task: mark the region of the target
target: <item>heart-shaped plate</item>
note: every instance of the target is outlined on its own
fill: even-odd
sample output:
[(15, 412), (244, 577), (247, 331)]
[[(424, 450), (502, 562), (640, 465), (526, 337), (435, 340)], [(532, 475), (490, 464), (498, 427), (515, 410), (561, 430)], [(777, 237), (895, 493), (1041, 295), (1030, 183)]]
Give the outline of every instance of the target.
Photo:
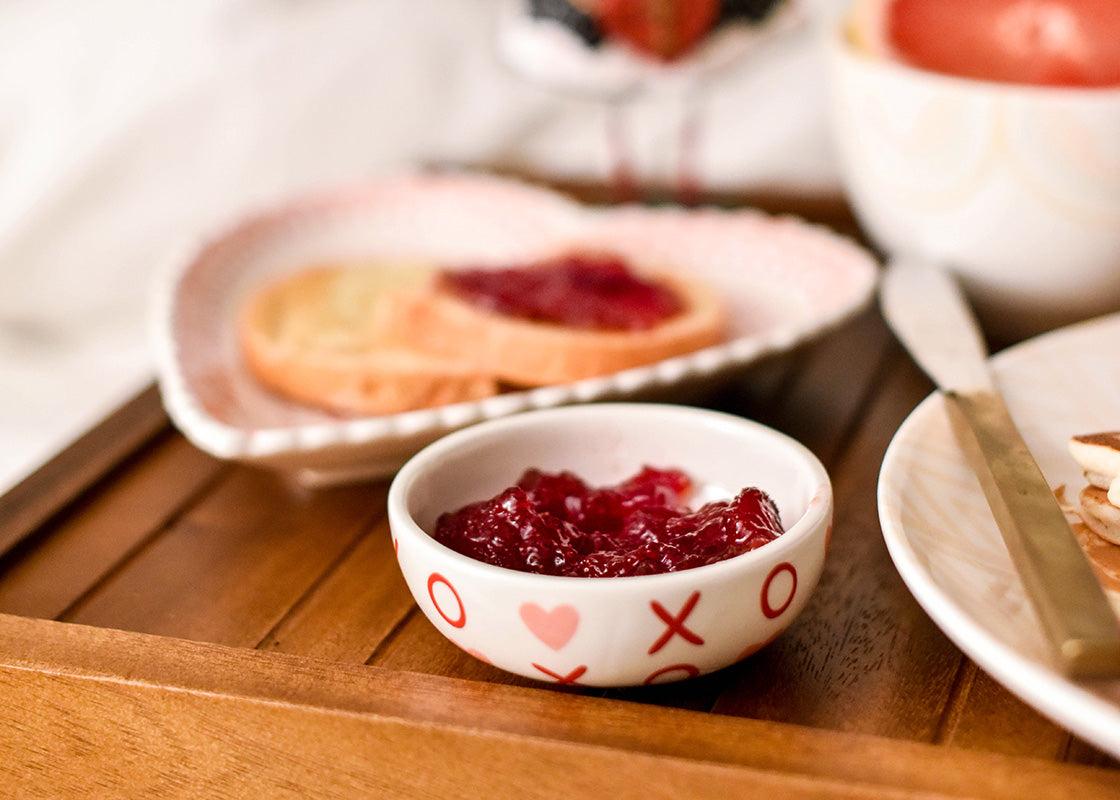
[[(381, 178), (299, 199), (253, 216), (210, 238), (172, 265), (157, 284), (153, 314), (156, 363), (162, 398), (172, 420), (198, 447), (214, 455), (292, 472), (308, 484), (389, 475), (422, 447), (449, 432), (469, 424), (530, 409), (597, 400), (635, 398), (712, 379), (792, 347), (850, 317), (871, 299), (879, 267), (869, 252), (829, 230), (792, 217), (772, 217), (759, 211), (637, 206), (590, 207), (541, 187), (482, 174), (408, 174)], [(613, 251), (638, 263), (665, 264), (715, 286), (731, 306), (731, 331), (725, 343), (679, 357), (601, 377), (494, 396), (483, 400), (384, 416), (344, 417), (284, 400), (260, 386), (242, 363), (234, 320), (248, 293), (268, 280), (315, 263), (377, 258), (418, 258), (440, 263), (522, 263), (575, 245)]]

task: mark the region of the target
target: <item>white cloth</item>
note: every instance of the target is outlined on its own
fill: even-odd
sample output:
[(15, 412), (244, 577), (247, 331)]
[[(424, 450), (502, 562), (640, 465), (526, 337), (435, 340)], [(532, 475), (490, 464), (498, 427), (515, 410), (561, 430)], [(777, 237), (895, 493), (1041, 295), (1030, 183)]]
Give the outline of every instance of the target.
[[(307, 189), (425, 163), (480, 164), (570, 178), (603, 179), (609, 169), (602, 104), (560, 96), (513, 76), (498, 63), (493, 45), (494, 0), (198, 0), (154, 3), (143, 0), (10, 0), (0, 5), (0, 492), (151, 378), (147, 314), (153, 272), (185, 243), (232, 221), (237, 215)], [(807, 3), (811, 22), (714, 83), (702, 101), (703, 129), (697, 153), (700, 178), (714, 188), (779, 187), (814, 193), (835, 191), (836, 182), (824, 118), (824, 80), (818, 29), (837, 14), (838, 0)], [(627, 128), (638, 171), (649, 178), (672, 178), (679, 110), (648, 98), (628, 108)]]

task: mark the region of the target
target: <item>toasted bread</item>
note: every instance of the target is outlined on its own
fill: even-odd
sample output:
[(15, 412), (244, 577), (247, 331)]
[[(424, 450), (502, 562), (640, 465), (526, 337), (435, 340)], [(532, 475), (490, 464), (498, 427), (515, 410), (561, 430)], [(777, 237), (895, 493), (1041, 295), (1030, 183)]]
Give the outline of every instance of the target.
[(576, 381), (641, 366), (717, 344), (725, 338), (727, 322), (725, 305), (713, 291), (701, 283), (676, 276), (658, 275), (652, 278), (670, 288), (682, 300), (683, 310), (650, 329), (630, 331), (575, 328), (556, 323), (522, 319), (471, 304), (433, 283), (397, 292), (391, 310), (393, 327), (416, 347), (470, 364), (479, 371), (496, 374), (502, 381), (519, 386), (538, 386)]
[(260, 383), (291, 399), (343, 413), (391, 413), (482, 398), (497, 393), (503, 384), (523, 387), (563, 383), (612, 373), (699, 349), (723, 341), (727, 322), (725, 305), (717, 295), (701, 283), (676, 276), (650, 276), (680, 300), (680, 309), (651, 328), (640, 330), (606, 330), (527, 320), (471, 304), (445, 289), (431, 266), (390, 264), (342, 265), (307, 268), (255, 291), (245, 304), (239, 322), (240, 341), (246, 364)]
[(395, 289), (423, 279), (427, 271), (415, 264), (330, 265), (304, 270), (255, 291), (244, 306), (238, 325), (241, 348), (250, 371), (262, 384), (291, 399), (337, 412), (365, 414), (386, 414), (483, 398), (499, 391), (495, 378), (458, 360), (418, 350), (394, 335), (386, 309)]

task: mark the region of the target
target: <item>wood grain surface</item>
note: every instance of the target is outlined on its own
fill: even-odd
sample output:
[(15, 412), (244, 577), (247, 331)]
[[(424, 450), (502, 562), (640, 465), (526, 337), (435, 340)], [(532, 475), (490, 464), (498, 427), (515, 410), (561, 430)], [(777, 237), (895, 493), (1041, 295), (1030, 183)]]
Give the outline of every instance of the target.
[(31, 797), (101, 796), (558, 798), (575, 796), (658, 797), (927, 798), (1120, 797), (1120, 766), (1013, 697), (961, 654), (918, 607), (893, 567), (882, 539), (874, 498), (879, 466), (893, 432), (932, 387), (894, 341), (873, 307), (839, 329), (785, 356), (761, 363), (715, 389), (699, 402), (762, 421), (800, 439), (821, 458), (833, 478), (836, 504), (834, 535), (823, 577), (805, 612), (775, 642), (740, 664), (695, 680), (661, 686), (611, 690), (558, 687), (506, 674), (454, 648), (418, 612), (395, 565), (385, 513), (387, 481), (311, 490), (262, 470), (218, 461), (197, 450), (169, 426), (154, 389), (143, 393), (0, 502), (0, 795)]

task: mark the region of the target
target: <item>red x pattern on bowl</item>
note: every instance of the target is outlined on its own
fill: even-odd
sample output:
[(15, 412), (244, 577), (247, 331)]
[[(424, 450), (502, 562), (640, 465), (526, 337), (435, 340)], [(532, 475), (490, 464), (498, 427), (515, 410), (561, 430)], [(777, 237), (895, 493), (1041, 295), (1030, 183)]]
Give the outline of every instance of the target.
[[(592, 400), (632, 398), (642, 392), (700, 381), (789, 348), (849, 317), (869, 300), (878, 273), (869, 253), (831, 232), (790, 217), (775, 218), (753, 210), (686, 210), (674, 207), (586, 207), (548, 190), (505, 179), (469, 174), (405, 174), (300, 199), (252, 217), (208, 239), (184, 259), (175, 262), (158, 287), (154, 312), (156, 356), (161, 393), (173, 421), (200, 447), (214, 455), (297, 472), (312, 481), (390, 474), (417, 450), (446, 433), (469, 424), (524, 410)], [(243, 366), (233, 320), (248, 293), (266, 281), (322, 261), (407, 258), (452, 265), (519, 263), (579, 245), (610, 250), (636, 261), (695, 276), (716, 288), (731, 306), (732, 328), (724, 344), (640, 368), (574, 383), (505, 394), (479, 401), (378, 417), (345, 418), (287, 401), (263, 389)]]

